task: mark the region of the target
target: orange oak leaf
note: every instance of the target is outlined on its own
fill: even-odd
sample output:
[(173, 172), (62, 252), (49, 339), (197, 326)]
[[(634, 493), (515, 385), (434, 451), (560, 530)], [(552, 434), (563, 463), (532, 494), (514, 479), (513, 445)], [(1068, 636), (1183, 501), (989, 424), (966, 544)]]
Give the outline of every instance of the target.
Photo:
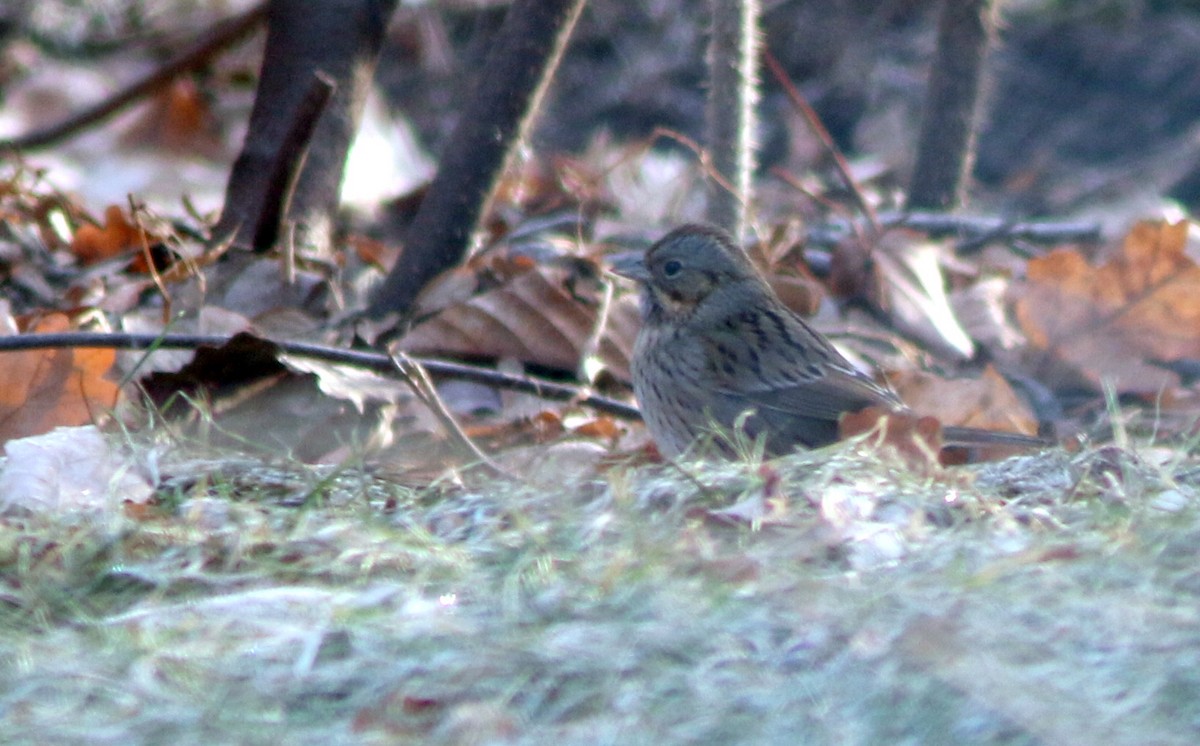
[[(73, 426), (92, 422), (116, 405), (118, 386), (106, 378), (115, 361), (115, 351), (110, 349), (72, 349), (68, 348), (9, 352), (0, 355), (0, 442), (43, 433), (60, 426)], [(50, 333), (68, 331), (71, 325), (65, 315), (55, 314), (41, 319), (31, 331)]]
[(1148, 359), (1171, 361), (1183, 358), (1200, 358), (1200, 269), (1184, 252), (1188, 223), (1139, 222), (1128, 234), (1118, 254), (1096, 267), (1074, 250), (1061, 249), (1029, 262), (1026, 281), (1017, 287), (1016, 316), (1032, 345), (1046, 357), (1041, 361), (1049, 367), (1065, 364), (1098, 389), (1105, 381), (1112, 383), (1118, 392), (1153, 395), (1178, 383), (1176, 374), (1147, 363)]
[[(121, 208), (111, 204), (105, 211), (105, 222), (103, 227), (87, 224), (80, 226), (72, 239), (71, 250), (85, 265), (115, 256), (125, 251), (141, 247), (142, 236), (138, 228), (129, 222)], [(150, 239), (151, 243), (158, 239)]]

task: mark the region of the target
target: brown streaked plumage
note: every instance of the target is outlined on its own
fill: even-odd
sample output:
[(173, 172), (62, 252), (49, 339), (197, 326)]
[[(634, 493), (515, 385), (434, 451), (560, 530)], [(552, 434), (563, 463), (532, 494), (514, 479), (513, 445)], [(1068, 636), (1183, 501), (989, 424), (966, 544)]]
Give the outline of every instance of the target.
[[(751, 438), (764, 437), (767, 455), (779, 455), (798, 447), (818, 447), (837, 440), (840, 415), (873, 406), (894, 410), (905, 409), (898, 397), (850, 364), (828, 340), (786, 307), (727, 233), (712, 226), (691, 224), (675, 229), (652, 246), (639, 260), (624, 262), (613, 270), (640, 282), (643, 320), (632, 359), (633, 387), (648, 429), (664, 456), (679, 455), (700, 436), (711, 432), (714, 424), (729, 432), (738, 423)], [(1013, 437), (1026, 445), (1041, 444), (1034, 438), (960, 428), (946, 428), (946, 438), (969, 442), (1012, 442)]]

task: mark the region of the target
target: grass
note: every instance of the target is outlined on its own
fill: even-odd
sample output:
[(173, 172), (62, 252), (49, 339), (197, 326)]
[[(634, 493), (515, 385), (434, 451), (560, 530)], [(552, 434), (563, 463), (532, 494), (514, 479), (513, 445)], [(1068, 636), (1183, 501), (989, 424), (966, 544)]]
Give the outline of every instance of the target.
[[(425, 489), (410, 489), (357, 471), (175, 457), (155, 508), (103, 516), (9, 515), (0, 522), (0, 726), (6, 743), (356, 743), (513, 744), (768, 743), (1188, 743), (1200, 733), (1200, 523), (1191, 486), (1120, 451), (1021, 459), (983, 469), (922, 473), (845, 446), (770, 463), (624, 467), (548, 480), (557, 488), (484, 480)], [(1154, 500), (1171, 489), (1184, 496), (1162, 511)]]

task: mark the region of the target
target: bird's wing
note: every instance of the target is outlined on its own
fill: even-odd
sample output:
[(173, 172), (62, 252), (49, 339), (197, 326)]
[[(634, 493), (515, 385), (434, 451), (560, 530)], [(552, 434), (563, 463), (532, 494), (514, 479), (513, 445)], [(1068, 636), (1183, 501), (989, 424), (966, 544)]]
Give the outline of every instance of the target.
[(836, 421), (842, 414), (872, 406), (897, 408), (903, 405), (895, 395), (855, 368), (825, 339), (794, 315), (763, 311), (738, 314), (736, 324), (721, 324), (709, 337), (713, 346), (709, 359), (718, 361), (714, 372), (716, 390), (729, 405), (740, 410), (755, 408), (771, 425), (784, 424), (787, 418)]

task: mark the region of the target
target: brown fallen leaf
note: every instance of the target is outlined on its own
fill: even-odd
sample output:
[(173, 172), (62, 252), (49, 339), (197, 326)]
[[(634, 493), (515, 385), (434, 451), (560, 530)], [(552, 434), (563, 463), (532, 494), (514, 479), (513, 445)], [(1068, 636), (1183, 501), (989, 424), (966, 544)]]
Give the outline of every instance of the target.
[(803, 259), (803, 238), (792, 229), (796, 226), (780, 225), (768, 231), (768, 236), (746, 248), (751, 259), (762, 272), (781, 301), (792, 310), (805, 317), (816, 315), (827, 293), (822, 283), (813, 273)]
[[(517, 207), (526, 215), (545, 215), (561, 210), (590, 212), (607, 200), (600, 172), (584, 159), (563, 155), (527, 157), (514, 164), (503, 173), (496, 187), (493, 204)], [(493, 222), (500, 218), (500, 214), (493, 214)]]
[(788, 274), (774, 273), (766, 277), (772, 289), (784, 304), (789, 308), (805, 317), (814, 315), (819, 309), (824, 293), (821, 284), (814, 278), (800, 274)]
[(120, 138), (122, 147), (161, 150), (176, 154), (202, 157), (215, 160), (227, 157), (226, 148), (221, 136), (219, 123), (205, 94), (195, 79), (184, 76), (177, 78), (154, 95), (144, 113)]
[(944, 424), (1033, 435), (1037, 433), (1037, 423), (1026, 404), (992, 365), (988, 365), (979, 377), (947, 379), (924, 371), (909, 371), (889, 377), (889, 381), (900, 396), (914, 411), (937, 417)]
[(511, 256), (500, 251), (470, 258), (465, 264), (453, 268), (438, 275), (422, 290), (415, 302), (413, 316), (419, 318), (432, 315), (452, 306), (466, 302), (476, 295), (490, 288), (507, 284), (520, 275), (535, 269), (536, 263), (524, 256)]
[(615, 442), (620, 437), (622, 429), (612, 417), (601, 416), (589, 420), (572, 428), (572, 432), (579, 435)]
[(389, 268), (394, 264), (400, 253), (400, 246), (371, 238), (361, 234), (351, 234), (346, 237), (345, 242), (347, 248), (355, 253), (360, 261), (384, 269)]
[(153, 499), (154, 487), (149, 476), (138, 468), (131, 468), (130, 460), (117, 445), (94, 425), (57, 427), (47, 433), (15, 439), (4, 444), (5, 465), (0, 472), (0, 515), (23, 514), (83, 515), (90, 516), (109, 515), (125, 506), (144, 505)]
[(950, 303), (946, 290), (947, 283), (942, 266), (943, 256), (949, 249), (945, 244), (933, 242), (907, 230), (892, 230), (881, 236), (871, 255), (879, 284), (878, 304), (887, 311), (894, 324), (901, 330), (921, 341), (927, 347), (947, 359), (967, 360), (975, 353), (974, 343), (963, 329)]
[(143, 240), (155, 244), (159, 239), (155, 237), (146, 236), (126, 218), (124, 211), (116, 205), (110, 205), (105, 211), (105, 220), (103, 226), (84, 224), (76, 231), (71, 243), (71, 250), (83, 264), (89, 264), (113, 257), (125, 252), (141, 248)]
[(839, 421), (839, 434), (842, 439), (874, 432), (878, 436), (878, 445), (890, 446), (907, 462), (915, 468), (925, 467), (936, 463), (938, 454), (942, 447), (942, 426), (936, 417), (918, 415), (912, 412), (889, 411), (881, 407), (871, 406), (859, 411), (844, 414)]
[[(513, 358), (528, 364), (563, 370), (576, 370), (597, 324), (600, 305), (600, 290), (594, 282), (572, 281), (571, 271), (560, 267), (537, 265), (510, 278), (502, 284), (444, 308), (433, 317), (417, 325), (397, 343), (400, 349), (415, 354), (449, 355), (461, 358)], [(640, 317), (634, 299), (628, 297), (613, 304), (599, 349), (599, 357), (606, 368), (619, 378), (628, 379), (629, 361)]]
[[(0, 354), (0, 442), (45, 433), (59, 426), (74, 426), (89, 423), (103, 416), (115, 406), (119, 391), (117, 385), (106, 377), (116, 361), (115, 350), (75, 348), (19, 351)], [(28, 332), (55, 333), (71, 330), (70, 320), (64, 314), (53, 314), (38, 320)]]
[(1029, 262), (1026, 281), (1015, 286), (1017, 319), (1032, 345), (1041, 352), (1040, 366), (1043, 371), (1065, 364), (1098, 390), (1107, 380), (1121, 393), (1153, 395), (1178, 384), (1177, 374), (1148, 363), (1147, 359), (1166, 361), (1200, 357), (1200, 268), (1184, 254), (1188, 223), (1146, 222), (1134, 226), (1117, 255), (1096, 267), (1075, 250), (1061, 249)]

